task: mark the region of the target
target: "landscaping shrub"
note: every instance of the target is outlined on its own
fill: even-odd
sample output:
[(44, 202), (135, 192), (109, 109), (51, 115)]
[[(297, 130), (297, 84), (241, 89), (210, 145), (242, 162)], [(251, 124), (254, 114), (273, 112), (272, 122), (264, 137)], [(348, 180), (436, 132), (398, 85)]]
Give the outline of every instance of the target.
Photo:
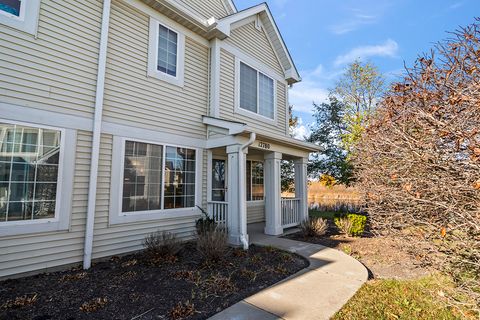
[(226, 231), (217, 227), (210, 230), (202, 230), (202, 232), (198, 233), (197, 242), (197, 249), (208, 262), (214, 262), (220, 260), (225, 254), (228, 248), (228, 242), (227, 244), (228, 236)]
[(366, 216), (357, 214), (346, 214), (346, 215), (334, 218), (335, 225), (338, 227), (341, 232), (347, 235), (352, 236), (361, 236), (364, 232), (366, 224), (367, 218)]
[(300, 228), (302, 233), (304, 237), (310, 237), (321, 236), (325, 234), (328, 228), (327, 220), (325, 219), (313, 217), (305, 220), (300, 224)]
[(197, 206), (201, 211), (203, 216), (196, 221), (196, 226), (197, 234), (202, 234), (208, 232), (210, 232), (216, 229), (217, 225), (214, 219), (210, 217), (206, 210), (198, 206)]
[(176, 256), (182, 248), (183, 244), (177, 239), (175, 234), (163, 231), (157, 231), (146, 236), (143, 242), (143, 245), (148, 252), (156, 255), (163, 256)]
[(422, 55), (412, 68), (408, 68), (404, 80), (394, 85), (380, 103), (376, 114), (371, 118), (358, 146), (355, 161), (357, 172), (358, 187), (362, 193), (373, 233), (390, 234), (404, 238), (405, 245), (410, 245), (412, 253), (419, 257), (423, 257), (425, 262), (443, 268), (454, 276), (461, 288), (477, 299), (477, 306), (480, 311), (480, 116), (480, 20), (476, 19), (475, 23), (450, 34), (448, 39), (436, 45), (430, 54)]

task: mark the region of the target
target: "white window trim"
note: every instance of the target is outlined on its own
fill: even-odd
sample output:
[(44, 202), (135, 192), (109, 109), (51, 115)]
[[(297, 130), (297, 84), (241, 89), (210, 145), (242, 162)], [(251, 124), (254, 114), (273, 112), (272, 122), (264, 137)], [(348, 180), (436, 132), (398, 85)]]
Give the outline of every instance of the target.
[[(237, 57), (235, 59), (235, 99), (234, 112), (238, 114), (246, 116), (269, 124), (276, 125), (277, 123), (277, 81), (269, 73), (264, 71), (263, 69), (253, 65)], [(273, 112), (274, 118), (272, 119), (255, 112), (254, 112), (241, 108), (240, 103), (240, 64), (243, 63), (248, 66), (257, 71), (257, 111), (260, 106), (259, 85), (258, 74), (259, 72), (269, 78), (273, 81)]]
[(4, 222), (0, 222), (0, 234), (3, 236), (9, 236), (34, 233), (60, 231), (69, 230), (70, 218), (72, 204), (73, 184), (76, 148), (76, 131), (71, 129), (67, 129), (10, 120), (0, 119), (0, 122), (38, 128), (56, 130), (61, 132), (60, 150), (56, 198), (55, 217), (50, 219), (27, 220)]
[[(181, 218), (198, 217), (201, 213), (197, 206), (201, 207), (202, 203), (202, 176), (203, 150), (198, 148), (186, 146), (181, 146), (163, 142), (126, 137), (114, 136), (113, 143), (112, 167), (110, 197), (109, 224), (112, 225), (157, 220), (175, 220)], [(165, 148), (169, 146), (172, 147), (178, 147), (192, 149), (196, 151), (195, 193), (195, 207), (190, 208), (164, 209), (147, 211), (129, 212), (122, 212), (123, 179), (124, 167), (125, 141), (132, 141), (151, 144), (162, 145), (163, 149), (163, 163), (165, 163)], [(164, 169), (164, 165), (162, 165), (162, 206), (164, 201), (163, 197)]]
[[(177, 29), (157, 20), (150, 16), (149, 44), (148, 55), (148, 70), (147, 72), (148, 76), (153, 77), (166, 82), (182, 87), (184, 86), (185, 52), (185, 35)], [(177, 33), (177, 51), (176, 76), (173, 76), (166, 73), (162, 72), (157, 69), (158, 57), (158, 40), (159, 24)]]
[(22, 0), (20, 12), (20, 16), (17, 17), (6, 12), (0, 10), (0, 24), (6, 25), (24, 32), (34, 35), (36, 35), (38, 26), (39, 13), (40, 9), (40, 0)]

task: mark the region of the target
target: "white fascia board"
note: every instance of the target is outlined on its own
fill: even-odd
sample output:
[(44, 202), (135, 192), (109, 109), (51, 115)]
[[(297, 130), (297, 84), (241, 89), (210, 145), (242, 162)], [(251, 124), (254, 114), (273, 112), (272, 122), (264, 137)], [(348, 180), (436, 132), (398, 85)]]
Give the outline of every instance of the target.
[(230, 135), (236, 135), (247, 131), (248, 130), (248, 126), (246, 124), (228, 121), (216, 118), (204, 116), (203, 118), (203, 122), (204, 124), (213, 126), (223, 128), (228, 130)]
[[(264, 2), (262, 4), (255, 6), (219, 20), (218, 19), (216, 26), (211, 30), (217, 30), (228, 37), (233, 29), (237, 28), (243, 25), (242, 21), (246, 22), (250, 22), (252, 16), (255, 16), (261, 13), (266, 13), (268, 20), (275, 32), (277, 40), (281, 45), (283, 53), (287, 58), (291, 67), (291, 68), (285, 71), (285, 78), (289, 83), (293, 83), (301, 81), (301, 78), (298, 72), (287, 48), (270, 11), (268, 7)], [(277, 57), (280, 55), (276, 52)]]

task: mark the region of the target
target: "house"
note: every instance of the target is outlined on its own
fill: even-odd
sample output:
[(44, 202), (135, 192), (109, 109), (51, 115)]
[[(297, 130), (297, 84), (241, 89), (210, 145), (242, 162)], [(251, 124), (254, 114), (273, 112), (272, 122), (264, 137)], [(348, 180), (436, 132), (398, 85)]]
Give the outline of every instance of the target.
[[(265, 222), (265, 234), (281, 235), (284, 228), (298, 224), (307, 214), (307, 189), (306, 166), (309, 153), (319, 151), (317, 146), (290, 138), (288, 131), (288, 87), (301, 80), (267, 5), (263, 4), (238, 12), (231, 0), (0, 0), (0, 278), (22, 275), (83, 262), (84, 268), (89, 268), (92, 260), (139, 250), (146, 235), (157, 230), (172, 232), (182, 239), (191, 238), (200, 212), (199, 207), (205, 208), (219, 222), (228, 226), (231, 245), (248, 246), (247, 223)], [(281, 199), (280, 166), (282, 159), (294, 160), (296, 198)]]

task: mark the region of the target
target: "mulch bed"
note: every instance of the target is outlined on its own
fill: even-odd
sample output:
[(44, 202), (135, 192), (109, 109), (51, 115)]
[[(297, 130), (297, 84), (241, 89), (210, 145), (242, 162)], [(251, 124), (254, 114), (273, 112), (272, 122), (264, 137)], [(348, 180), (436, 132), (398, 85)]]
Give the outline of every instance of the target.
[(78, 268), (67, 271), (43, 274), (0, 282), (0, 319), (162, 319), (205, 319), (255, 293), (295, 273), (308, 266), (308, 261), (297, 255), (268, 247), (251, 246), (249, 250), (231, 249), (222, 260), (215, 263), (207, 263), (196, 250), (194, 243), (187, 243), (177, 257), (163, 258), (154, 257), (144, 252), (121, 257), (114, 257), (107, 261), (96, 263), (88, 272)]
[(416, 279), (428, 275), (432, 273), (432, 269), (428, 266), (423, 265), (421, 259), (408, 252), (408, 249), (402, 241), (393, 237), (375, 237), (367, 233), (364, 237), (348, 237), (339, 233), (332, 220), (328, 220), (328, 230), (324, 236), (314, 237), (304, 237), (301, 232), (286, 235), (285, 238), (327, 246), (345, 252), (363, 263), (367, 268), (369, 272), (370, 278), (393, 279)]

